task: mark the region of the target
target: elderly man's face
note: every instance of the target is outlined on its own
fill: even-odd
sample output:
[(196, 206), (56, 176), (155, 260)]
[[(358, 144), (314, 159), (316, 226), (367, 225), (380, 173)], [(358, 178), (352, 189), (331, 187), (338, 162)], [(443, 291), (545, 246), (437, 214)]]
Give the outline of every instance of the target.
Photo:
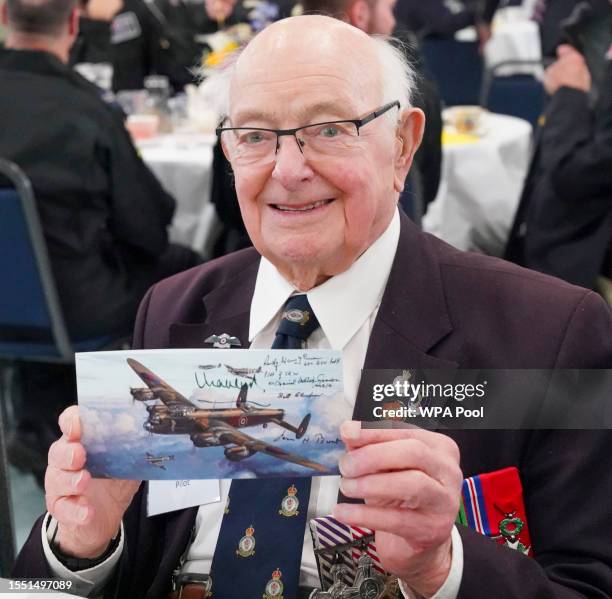
[[(362, 127), (355, 144), (331, 155), (300, 151), (294, 137), (282, 136), (275, 160), (254, 164), (233, 163), (239, 201), (245, 225), (256, 248), (299, 288), (307, 289), (348, 268), (381, 234), (389, 224), (413, 153), (404, 146), (414, 144), (412, 139), (401, 139), (392, 123), (381, 117)], [(232, 127), (292, 128), (319, 122), (361, 118), (383, 104), (378, 64), (369, 38), (348, 25), (322, 17), (299, 17), (270, 26), (242, 55), (237, 65), (231, 92), (230, 122)], [(305, 30), (295, 25), (300, 19), (323, 20), (324, 26)], [(396, 122), (399, 113), (395, 107), (390, 118)]]

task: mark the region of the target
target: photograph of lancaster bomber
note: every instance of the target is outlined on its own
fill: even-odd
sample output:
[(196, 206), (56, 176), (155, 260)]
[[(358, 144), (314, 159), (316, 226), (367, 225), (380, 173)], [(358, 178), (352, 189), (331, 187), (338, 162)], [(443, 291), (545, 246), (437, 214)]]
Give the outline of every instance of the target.
[(342, 381), (342, 363), (339, 353), (331, 350), (306, 350), (299, 354), (286, 350), (255, 350), (223, 349), (209, 349), (166, 349), (81, 353), (76, 356), (79, 406), (88, 468), (94, 477), (142, 480), (180, 480), (322, 476), (338, 474), (338, 460), (344, 449), (339, 437), (340, 424), (351, 417), (352, 407), (345, 397)]
[(259, 452), (321, 472), (328, 472), (326, 467), (241, 432), (237, 429), (261, 425), (266, 428), (269, 423), (273, 423), (295, 434), (296, 439), (301, 439), (307, 430), (311, 415), (307, 414), (296, 428), (284, 420), (284, 409), (261, 408), (247, 402), (248, 385), (244, 384), (241, 388), (234, 408), (220, 408), (202, 409), (197, 407), (146, 367), (136, 360), (128, 357), (127, 362), (148, 388), (130, 388), (134, 401), (150, 402), (159, 400), (162, 404), (146, 405), (148, 417), (143, 426), (150, 433), (164, 435), (181, 435), (188, 434), (194, 446), (201, 448), (217, 446), (225, 446), (224, 457), (233, 462), (239, 462)]

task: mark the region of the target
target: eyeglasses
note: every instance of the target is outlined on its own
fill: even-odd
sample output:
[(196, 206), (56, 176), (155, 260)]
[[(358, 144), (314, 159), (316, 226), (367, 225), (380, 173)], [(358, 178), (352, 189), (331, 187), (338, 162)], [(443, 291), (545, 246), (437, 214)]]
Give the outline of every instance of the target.
[(273, 162), (280, 146), (280, 137), (285, 136), (293, 136), (301, 153), (308, 156), (321, 155), (333, 156), (341, 154), (355, 146), (359, 136), (361, 128), (395, 107), (400, 108), (400, 101), (394, 101), (377, 109), (360, 119), (345, 120), (317, 123), (291, 129), (273, 129), (254, 127), (217, 127), (216, 134), (220, 137), (224, 135), (223, 140), (227, 145), (232, 161), (244, 165), (260, 163)]

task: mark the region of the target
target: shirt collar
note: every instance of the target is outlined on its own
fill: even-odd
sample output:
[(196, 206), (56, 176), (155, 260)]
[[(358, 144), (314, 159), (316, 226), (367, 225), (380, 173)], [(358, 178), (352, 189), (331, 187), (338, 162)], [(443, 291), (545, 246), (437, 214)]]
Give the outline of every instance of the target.
[[(400, 232), (399, 212), (396, 210), (391, 222), (383, 234), (344, 272), (331, 278), (324, 283), (307, 292), (308, 300), (317, 317), (321, 327), (332, 348), (342, 350), (354, 335), (380, 304), (397, 249)], [(277, 315), (287, 300), (296, 290), (265, 257), (261, 258), (251, 308), (250, 317), (249, 338), (251, 342)]]

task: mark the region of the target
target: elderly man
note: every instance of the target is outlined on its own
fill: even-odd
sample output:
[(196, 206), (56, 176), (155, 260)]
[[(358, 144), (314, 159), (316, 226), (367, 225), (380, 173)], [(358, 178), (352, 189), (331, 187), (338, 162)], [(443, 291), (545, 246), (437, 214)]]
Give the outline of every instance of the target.
[[(362, 430), (358, 422), (373, 413), (366, 393), (358, 393), (361, 368), (543, 367), (610, 367), (612, 359), (611, 316), (595, 294), (487, 257), (462, 253), (421, 232), (397, 212), (396, 202), (423, 131), (423, 114), (410, 106), (411, 73), (393, 48), (340, 21), (319, 15), (280, 20), (253, 40), (228, 73), (230, 89), (222, 142), (234, 170), (242, 214), (255, 246), (157, 284), (143, 301), (135, 334), (136, 347), (205, 347), (210, 334), (229, 333), (251, 348), (271, 347), (277, 329), (284, 330), (283, 312), (300, 301), (321, 324), (305, 342), (307, 347), (342, 349), (346, 398), (355, 404), (354, 421), (343, 425), (342, 436), (348, 451), (339, 464), (343, 478), (313, 479), (307, 516), (333, 514), (343, 522), (375, 529), (380, 564), (399, 579), (404, 597), (482, 597), (485, 581), (499, 598), (604, 597), (612, 593), (609, 498), (612, 488), (607, 461), (610, 437), (599, 433), (464, 431), (451, 436), (419, 430)], [(226, 519), (243, 514), (247, 521), (271, 507), (261, 500), (272, 480), (253, 485), (242, 503), (232, 500), (224, 516), (229, 483), (223, 480), (221, 502), (147, 519), (146, 488), (133, 481), (93, 480), (84, 469), (85, 457), (76, 407), (60, 418), (64, 435), (50, 450), (46, 484), (49, 514), (39, 521), (18, 560), (15, 576), (57, 576), (88, 582), (93, 593), (105, 583), (119, 597), (163, 597), (170, 591), (172, 572), (212, 574), (212, 597), (298, 597), (298, 588), (318, 585), (312, 546), (299, 535), (273, 538), (253, 559), (269, 560), (247, 576), (251, 558), (219, 557), (227, 549)], [(509, 467), (520, 469), (535, 558), (530, 559), (464, 527), (455, 528), (462, 477)], [(291, 575), (277, 564), (297, 557), (297, 568)], [(337, 503), (338, 486), (344, 495), (366, 503)]]

